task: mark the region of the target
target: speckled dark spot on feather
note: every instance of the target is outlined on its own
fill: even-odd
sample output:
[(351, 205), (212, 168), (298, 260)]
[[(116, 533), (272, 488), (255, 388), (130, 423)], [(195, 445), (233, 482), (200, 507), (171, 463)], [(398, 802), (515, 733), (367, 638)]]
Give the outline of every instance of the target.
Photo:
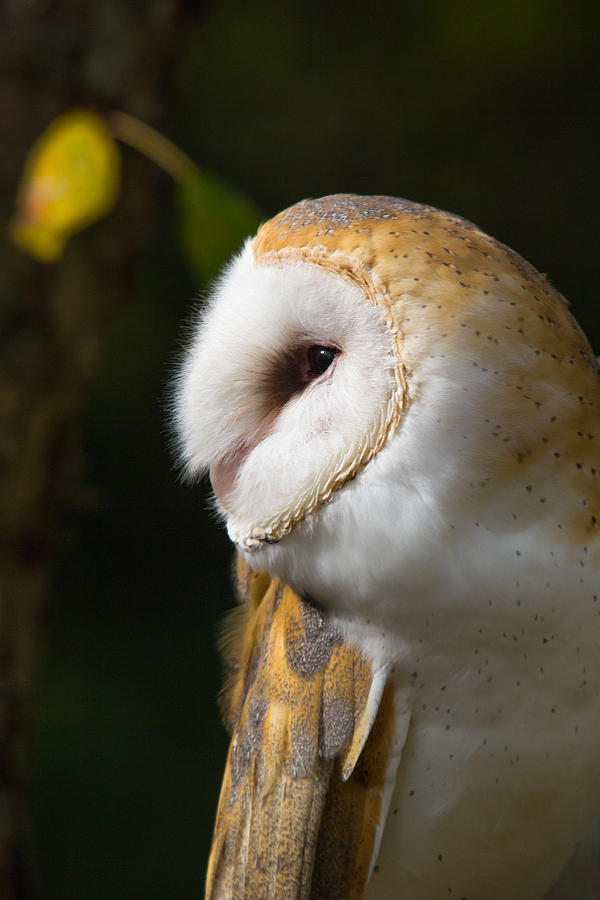
[(323, 700), (321, 731), (319, 737), (319, 746), (320, 754), (325, 758), (330, 759), (338, 755), (350, 741), (354, 727), (354, 714), (350, 706), (338, 697), (330, 697), (325, 693)]
[(248, 727), (237, 734), (237, 738), (232, 746), (230, 771), (231, 781), (230, 803), (233, 805), (236, 801), (240, 786), (246, 776), (251, 761), (257, 758), (261, 750), (264, 723), (268, 705), (263, 698), (252, 696), (249, 701), (248, 718)]
[(334, 647), (342, 642), (342, 637), (339, 631), (332, 626), (325, 611), (308, 599), (302, 599), (301, 604), (303, 634), (290, 628), (287, 635), (286, 652), (287, 659), (291, 669), (301, 675), (310, 676), (327, 665)]

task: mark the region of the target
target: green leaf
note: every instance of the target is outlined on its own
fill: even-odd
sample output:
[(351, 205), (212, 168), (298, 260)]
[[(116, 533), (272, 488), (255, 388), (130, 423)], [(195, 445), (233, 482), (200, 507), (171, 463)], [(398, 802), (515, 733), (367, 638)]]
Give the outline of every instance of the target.
[(253, 235), (264, 217), (250, 200), (222, 181), (196, 168), (177, 181), (176, 187), (180, 218), (180, 233), (184, 251), (194, 274), (205, 283), (213, 278), (228, 259), (242, 244), (246, 237)]

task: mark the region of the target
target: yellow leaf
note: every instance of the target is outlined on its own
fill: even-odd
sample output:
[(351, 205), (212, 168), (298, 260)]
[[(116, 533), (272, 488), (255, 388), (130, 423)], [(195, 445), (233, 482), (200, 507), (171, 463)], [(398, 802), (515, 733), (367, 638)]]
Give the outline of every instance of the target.
[(120, 179), (120, 155), (118, 147), (103, 120), (91, 111), (75, 110), (65, 113), (54, 120), (34, 145), (28, 155), (18, 193), (16, 215), (8, 227), (12, 240), (40, 261), (53, 262), (60, 257), (70, 236), (106, 215), (115, 203), (118, 194)]

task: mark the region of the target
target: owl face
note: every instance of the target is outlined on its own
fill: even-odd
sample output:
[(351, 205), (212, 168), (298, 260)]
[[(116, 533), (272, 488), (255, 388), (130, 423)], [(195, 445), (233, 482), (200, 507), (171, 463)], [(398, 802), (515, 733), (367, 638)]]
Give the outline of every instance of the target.
[(249, 243), (225, 274), (202, 321), (182, 375), (178, 414), (188, 468), (194, 473), (209, 470), (213, 489), (233, 540), (246, 549), (277, 542), (326, 501), (374, 455), (398, 420), (398, 376), (391, 332), (382, 309), (374, 302), (366, 302), (361, 288), (349, 279), (304, 261), (279, 265), (257, 265)]

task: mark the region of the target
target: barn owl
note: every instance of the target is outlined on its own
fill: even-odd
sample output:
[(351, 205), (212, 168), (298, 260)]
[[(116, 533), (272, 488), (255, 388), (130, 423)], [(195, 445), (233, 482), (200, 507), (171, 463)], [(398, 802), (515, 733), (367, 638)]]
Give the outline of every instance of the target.
[(185, 469), (192, 476), (209, 472), (219, 512), (236, 547), (240, 604), (225, 632), (228, 675), (223, 702), (231, 735), (209, 866), (208, 898), (324, 898), (514, 900), (599, 897), (600, 836), (600, 387), (596, 359), (561, 295), (524, 259), (459, 216), (397, 198), (339, 195), (300, 202), (263, 225), (226, 269), (195, 329), (176, 383), (175, 415)]

